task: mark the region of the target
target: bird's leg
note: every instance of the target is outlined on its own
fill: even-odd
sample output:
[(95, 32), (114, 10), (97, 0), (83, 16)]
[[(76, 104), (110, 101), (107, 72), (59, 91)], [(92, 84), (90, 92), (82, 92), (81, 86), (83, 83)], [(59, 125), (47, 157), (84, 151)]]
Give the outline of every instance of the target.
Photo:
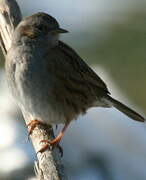
[(50, 146), (55, 147), (53, 146), (57, 146), (59, 149), (62, 155), (63, 155), (63, 150), (59, 145), (60, 140), (61, 140), (64, 135), (66, 130), (69, 125), (70, 122), (67, 122), (64, 126), (63, 128), (56, 138), (51, 141), (46, 140), (42, 140), (41, 142), (46, 143), (38, 152), (39, 153), (40, 152), (41, 153), (48, 149)]
[(42, 124), (42, 122), (41, 122), (36, 119), (34, 120), (33, 120), (29, 123), (27, 124), (28, 130), (28, 137), (31, 135), (33, 131), (36, 127), (38, 125)]

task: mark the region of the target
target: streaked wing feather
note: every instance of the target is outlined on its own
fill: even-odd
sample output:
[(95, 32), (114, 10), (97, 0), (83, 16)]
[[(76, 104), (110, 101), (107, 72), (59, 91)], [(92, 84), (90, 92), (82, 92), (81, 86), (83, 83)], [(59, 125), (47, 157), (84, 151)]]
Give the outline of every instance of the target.
[(105, 84), (96, 74), (93, 70), (89, 68), (87, 64), (69, 47), (60, 41), (57, 47), (53, 48), (46, 54), (46, 58), (48, 58), (48, 61), (46, 61), (47, 71), (49, 72), (49, 76), (52, 76), (52, 78), (54, 82), (52, 88), (52, 95), (54, 96), (55, 102), (56, 102), (65, 110), (63, 110), (66, 114), (65, 116), (69, 119), (75, 118), (78, 114), (86, 112), (88, 108), (93, 106), (94, 102), (98, 99), (100, 100), (100, 98), (109, 93), (107, 88)]
[(94, 86), (98, 88), (100, 88), (104, 91), (106, 92), (104, 93), (110, 94), (110, 92), (108, 90), (106, 85), (100, 77), (88, 66), (74, 50), (70, 47), (61, 41), (59, 43), (59, 47), (61, 51), (65, 53), (66, 55), (70, 57), (71, 62), (72, 60), (72, 64), (73, 64), (75, 69), (80, 72), (83, 78), (88, 82), (92, 83), (93, 88)]

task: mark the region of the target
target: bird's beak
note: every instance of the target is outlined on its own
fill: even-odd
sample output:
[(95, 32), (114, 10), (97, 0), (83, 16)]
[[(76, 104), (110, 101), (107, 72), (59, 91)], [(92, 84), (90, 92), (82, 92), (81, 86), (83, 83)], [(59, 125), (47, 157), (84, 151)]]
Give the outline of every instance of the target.
[(68, 33), (68, 31), (64, 29), (60, 28), (59, 28), (55, 30), (55, 32), (60, 33)]

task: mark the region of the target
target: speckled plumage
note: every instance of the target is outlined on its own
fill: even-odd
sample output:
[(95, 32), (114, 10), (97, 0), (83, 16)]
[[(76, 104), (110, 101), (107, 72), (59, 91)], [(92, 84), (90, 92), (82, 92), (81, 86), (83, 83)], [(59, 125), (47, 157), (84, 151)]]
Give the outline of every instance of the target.
[[(74, 119), (76, 119), (79, 114), (85, 113), (88, 108), (97, 106), (102, 107), (109, 107), (114, 106), (125, 114), (134, 119), (140, 121), (144, 121), (144, 118), (121, 103), (110, 97), (109, 92), (104, 82), (100, 78), (78, 55), (74, 50), (64, 43), (58, 40), (58, 33), (66, 31), (61, 30), (56, 20), (50, 16), (44, 13), (38, 13), (34, 15), (26, 18), (18, 25), (15, 31), (11, 49), (9, 50), (6, 61), (6, 72), (9, 86), (24, 115), (31, 120), (35, 119), (50, 124), (54, 124), (65, 123)], [(52, 34), (53, 31), (58, 32), (57, 34)]]

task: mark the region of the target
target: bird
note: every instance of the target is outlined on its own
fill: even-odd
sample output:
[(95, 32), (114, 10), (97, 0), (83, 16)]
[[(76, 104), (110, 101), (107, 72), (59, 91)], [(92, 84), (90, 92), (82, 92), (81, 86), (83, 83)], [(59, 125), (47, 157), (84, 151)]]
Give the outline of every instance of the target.
[(14, 32), (11, 47), (7, 53), (5, 66), (8, 85), (22, 112), (23, 116), (29, 119), (28, 127), (30, 136), (38, 124), (44, 124), (53, 125), (64, 124), (64, 126), (56, 138), (51, 141), (47, 141), (48, 145), (44, 147), (41, 148), (39, 152), (45, 151), (49, 146), (49, 145), (54, 146), (59, 143), (72, 120), (76, 120), (79, 115), (85, 114), (88, 109), (94, 107), (98, 107), (109, 108), (114, 107), (135, 121), (144, 122), (145, 118), (127, 106), (112, 97), (105, 83), (84, 61), (70, 46), (60, 40), (60, 34), (69, 32), (67, 30), (60, 28), (59, 24), (55, 18), (48, 14), (43, 12), (39, 12), (27, 17), (26, 17), (19, 23)]

